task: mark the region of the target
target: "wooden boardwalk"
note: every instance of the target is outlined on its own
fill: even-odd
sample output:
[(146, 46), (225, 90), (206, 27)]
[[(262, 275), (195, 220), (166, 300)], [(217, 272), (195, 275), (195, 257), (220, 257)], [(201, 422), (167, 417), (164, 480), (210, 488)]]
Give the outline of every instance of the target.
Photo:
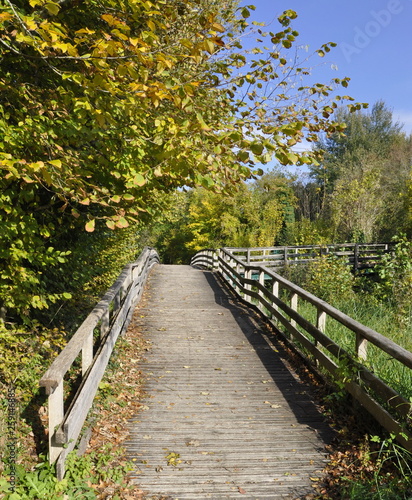
[(327, 458), (324, 447), (333, 435), (312, 400), (309, 387), (290, 371), (283, 349), (261, 329), (256, 313), (250, 313), (219, 285), (213, 273), (185, 266), (172, 266), (158, 265), (152, 273), (145, 302), (136, 313), (133, 320), (146, 334), (152, 345), (141, 368), (147, 377), (146, 389), (147, 395), (143, 409), (130, 424), (130, 437), (127, 443), (128, 456), (137, 466), (132, 473), (133, 479), (149, 496), (173, 499), (236, 499), (261, 500), (278, 498), (299, 499), (313, 492), (312, 482), (318, 478)]

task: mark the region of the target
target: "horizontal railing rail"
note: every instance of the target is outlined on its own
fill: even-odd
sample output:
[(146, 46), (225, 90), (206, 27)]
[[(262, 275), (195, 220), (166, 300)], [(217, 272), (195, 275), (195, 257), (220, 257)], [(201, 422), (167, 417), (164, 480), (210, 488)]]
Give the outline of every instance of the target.
[(226, 250), (241, 260), (249, 264), (264, 265), (271, 267), (278, 267), (288, 264), (302, 264), (317, 260), (322, 256), (333, 255), (340, 257), (345, 258), (347, 263), (352, 266), (355, 271), (368, 269), (374, 266), (382, 257), (386, 253), (390, 250), (390, 244), (386, 243), (377, 243), (361, 244), (349, 243), (347, 244), (319, 245), (291, 246), (265, 247), (253, 247), (249, 248), (235, 247), (226, 247)]
[[(191, 263), (195, 266), (202, 266), (216, 270), (239, 297), (259, 309), (290, 342), (316, 367), (321, 367), (336, 380), (388, 431), (395, 434), (398, 441), (408, 450), (412, 452), (411, 417), (411, 400), (400, 393), (374, 373), (367, 362), (370, 345), (379, 352), (384, 354), (387, 360), (396, 360), (411, 376), (412, 362), (412, 353), (381, 334), (355, 320), (329, 304), (278, 274), (272, 268), (246, 261), (245, 256), (248, 249), (241, 249), (242, 253), (233, 252), (233, 249), (224, 248), (214, 252), (210, 250), (196, 254)], [(340, 345), (330, 337), (338, 324), (348, 329), (349, 347)], [(310, 304), (314, 312), (306, 311), (304, 304)], [(335, 322), (327, 322), (328, 317)], [(329, 331), (327, 324), (331, 323)]]
[[(149, 271), (160, 260), (156, 250), (146, 247), (135, 262), (127, 264), (116, 281), (90, 313), (40, 380), (39, 385), (44, 388), (48, 397), (49, 457), (50, 463), (56, 463), (57, 476), (59, 480), (63, 478), (65, 470), (64, 466), (66, 457), (75, 447), (88, 412), (91, 406), (117, 339), (125, 330), (129, 323), (135, 306), (141, 296)], [(65, 377), (74, 364), (79, 355), (81, 356), (81, 382), (68, 408), (65, 411)]]

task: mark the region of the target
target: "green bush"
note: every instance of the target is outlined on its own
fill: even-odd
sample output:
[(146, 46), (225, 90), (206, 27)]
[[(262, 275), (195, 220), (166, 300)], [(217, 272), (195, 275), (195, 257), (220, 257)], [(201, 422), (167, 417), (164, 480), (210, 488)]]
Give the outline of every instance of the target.
[(306, 286), (309, 291), (318, 297), (330, 303), (334, 303), (342, 301), (346, 301), (355, 298), (354, 288), (356, 281), (351, 272), (350, 267), (346, 264), (344, 260), (332, 255), (327, 256), (322, 256), (319, 260), (311, 262), (308, 267), (308, 274), (306, 278)]
[(412, 291), (412, 242), (408, 240), (405, 235), (401, 235), (394, 238), (395, 244), (393, 251), (383, 256), (381, 262), (375, 267), (379, 277), (379, 282), (376, 287), (376, 291), (379, 298), (390, 303), (395, 307), (397, 319), (402, 326), (410, 325), (412, 320), (412, 305), (411, 301)]
[[(99, 498), (99, 489), (102, 483), (112, 482), (123, 490), (126, 486), (126, 475), (131, 468), (129, 464), (119, 462), (113, 467), (113, 457), (120, 458), (121, 450), (116, 451), (112, 445), (108, 445), (98, 453), (92, 452), (79, 457), (76, 451), (71, 452), (66, 459), (66, 472), (63, 480), (58, 482), (54, 465), (50, 465), (46, 457), (42, 456), (43, 461), (36, 465), (33, 470), (28, 471), (20, 465), (16, 465), (16, 484), (14, 491), (10, 491), (10, 484), (6, 478), (0, 477), (0, 497), (4, 500), (50, 500), (95, 499)], [(110, 498), (120, 500), (121, 496), (114, 493)], [(113, 486), (112, 490), (117, 489)]]

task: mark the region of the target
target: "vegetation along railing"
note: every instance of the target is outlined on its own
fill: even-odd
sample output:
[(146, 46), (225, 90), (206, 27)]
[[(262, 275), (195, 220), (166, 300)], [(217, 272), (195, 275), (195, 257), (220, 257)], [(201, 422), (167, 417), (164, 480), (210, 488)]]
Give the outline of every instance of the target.
[[(408, 351), (384, 336), (353, 319), (337, 309), (278, 274), (271, 268), (253, 263), (248, 263), (229, 249), (200, 251), (192, 260), (191, 265), (211, 268), (218, 272), (236, 293), (240, 297), (257, 308), (266, 315), (278, 330), (312, 363), (326, 375), (329, 373), (342, 391), (346, 390), (385, 428), (396, 436), (397, 440), (406, 448), (412, 450), (410, 389), (412, 380), (412, 353)], [(389, 365), (402, 374), (403, 378), (399, 384), (385, 381), (385, 377), (379, 376), (379, 368)], [(343, 335), (337, 335), (336, 331), (343, 331)]]
[(347, 243), (345, 244), (323, 245), (288, 246), (245, 248), (241, 248), (227, 247), (228, 250), (239, 259), (249, 264), (261, 265), (263, 264), (270, 267), (278, 267), (288, 264), (303, 264), (317, 259), (321, 256), (332, 255), (345, 258), (348, 264), (356, 271), (364, 270), (372, 268), (381, 258), (384, 253), (388, 252), (390, 244), (383, 243), (363, 244)]
[[(49, 455), (50, 464), (56, 462), (57, 478), (62, 479), (65, 471), (64, 464), (68, 453), (74, 449), (84, 423), (118, 336), (127, 328), (135, 305), (140, 298), (149, 271), (153, 265), (159, 262), (158, 253), (153, 249), (145, 248), (136, 262), (127, 264), (116, 281), (87, 317), (41, 379), (40, 386), (44, 387), (48, 396)], [(81, 355), (81, 384), (66, 410), (64, 386), (69, 371), (76, 362)]]

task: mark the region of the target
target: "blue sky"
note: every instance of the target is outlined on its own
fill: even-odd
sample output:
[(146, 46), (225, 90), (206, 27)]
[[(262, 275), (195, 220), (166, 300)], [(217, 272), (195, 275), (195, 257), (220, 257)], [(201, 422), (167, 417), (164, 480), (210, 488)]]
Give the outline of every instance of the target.
[[(351, 77), (350, 85), (344, 92), (359, 101), (372, 104), (381, 98), (393, 112), (394, 119), (404, 124), (403, 130), (408, 134), (412, 132), (412, 0), (257, 0), (248, 2), (242, 1), (241, 5), (255, 4), (256, 9), (248, 20), (268, 22), (270, 31), (280, 31), (280, 26), (275, 18), (285, 10), (294, 9), (299, 17), (293, 22), (293, 26), (300, 34), (298, 41), (299, 45), (309, 45), (309, 52), (313, 52), (325, 42), (334, 42), (339, 45), (323, 58), (316, 58), (312, 61), (322, 65), (314, 68), (313, 74), (319, 82), (326, 83), (333, 78)], [(246, 40), (244, 46), (253, 42)], [(337, 65), (337, 70), (331, 67)]]

